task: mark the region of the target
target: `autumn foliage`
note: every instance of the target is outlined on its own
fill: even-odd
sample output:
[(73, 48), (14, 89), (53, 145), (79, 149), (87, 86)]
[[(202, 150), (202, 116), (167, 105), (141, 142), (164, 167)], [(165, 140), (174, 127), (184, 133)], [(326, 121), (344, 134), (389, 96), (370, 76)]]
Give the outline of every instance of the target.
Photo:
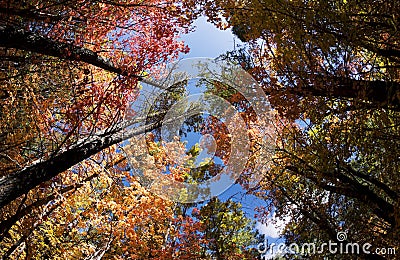
[[(358, 1), (248, 0), (150, 1), (130, 0), (0, 1), (0, 255), (5, 259), (210, 259), (257, 259), (260, 255), (255, 248), (261, 238), (254, 229), (254, 223), (238, 201), (214, 198), (204, 203), (182, 204), (157, 196), (149, 191), (134, 173), (143, 168), (156, 176), (161, 173), (178, 182), (198, 183), (217, 174), (229, 161), (232, 137), (224, 123), (216, 117), (190, 117), (181, 133), (196, 132), (214, 137), (219, 164), (202, 164), (193, 171), (193, 165), (200, 153), (199, 143), (189, 148), (179, 137), (163, 143), (159, 136), (162, 120), (169, 108), (185, 94), (185, 82), (157, 100), (143, 126), (136, 127), (141, 111), (129, 111), (132, 115), (125, 115), (127, 105), (136, 100), (150, 73), (157, 74), (166, 63), (177, 59), (179, 54), (188, 52), (189, 48), (178, 37), (194, 29), (191, 23), (201, 14), (221, 29), (230, 28), (243, 44), (218, 58), (239, 64), (259, 82), (272, 107), (271, 118), (259, 118), (249, 100), (233, 88), (217, 81), (203, 81), (206, 92), (224, 98), (237, 110), (246, 127), (245, 134), (250, 140), (249, 157), (238, 183), (243, 191), (265, 202), (256, 208), (258, 221), (270, 223), (279, 219), (286, 221), (282, 236), (286, 243), (304, 244), (313, 241), (320, 245), (330, 240), (337, 241), (336, 232), (345, 231), (350, 242), (373, 244), (373, 248), (390, 247), (399, 250), (400, 228), (399, 150), (400, 146), (400, 46), (400, 6), (398, 1)], [(325, 253), (306, 256), (312, 259), (396, 258), (391, 255), (342, 255)], [(286, 252), (285, 258), (303, 257), (297, 252)], [(146, 153), (146, 159), (126, 158), (141, 153)], [(267, 136), (270, 142), (268, 147), (262, 142)], [(273, 153), (272, 158), (263, 155)]]

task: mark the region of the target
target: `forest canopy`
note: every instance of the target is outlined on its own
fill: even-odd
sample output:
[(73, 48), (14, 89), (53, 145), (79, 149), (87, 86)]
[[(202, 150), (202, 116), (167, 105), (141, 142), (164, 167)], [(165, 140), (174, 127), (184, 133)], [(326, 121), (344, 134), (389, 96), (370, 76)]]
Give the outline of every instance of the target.
[[(371, 251), (386, 247), (399, 254), (400, 228), (400, 3), (396, 1), (215, 0), (163, 1), (124, 0), (0, 1), (0, 256), (8, 259), (261, 259), (258, 245), (265, 241), (255, 228), (255, 221), (270, 225), (279, 218), (286, 221), (281, 235), (284, 243), (301, 245), (312, 242), (319, 246), (328, 241), (342, 242), (337, 233), (345, 231), (347, 243), (372, 244)], [(218, 60), (235, 65), (253, 77), (268, 101), (269, 118), (261, 117), (253, 102), (235, 88), (217, 80), (179, 81), (157, 98), (143, 121), (140, 108), (134, 111), (126, 110), (128, 104), (140, 100), (146, 84), (153, 84), (149, 75), (156, 74), (191, 48), (181, 41), (181, 36), (194, 30), (193, 22), (202, 15), (218, 28), (231, 30), (242, 41), (235, 49), (221, 55)], [(208, 114), (201, 116), (175, 112), (176, 120), (184, 117), (179, 135), (165, 142), (161, 128), (170, 110), (186, 102), (188, 89), (201, 85), (206, 94), (217, 96), (237, 110), (238, 120), (232, 123), (249, 142), (247, 160), (236, 183), (247, 196), (253, 196), (263, 203), (246, 210), (238, 199), (215, 197), (203, 202), (181, 203), (152, 194), (133, 172), (139, 168), (152, 169), (178, 182), (197, 184), (216, 176), (229, 165), (235, 140), (227, 121)], [(395, 259), (396, 255), (340, 254), (325, 251), (306, 255), (311, 259)], [(151, 159), (132, 161), (127, 150), (144, 153)], [(195, 133), (206, 137), (189, 147), (185, 137)], [(285, 251), (280, 256), (291, 259), (305, 257), (302, 252)], [(203, 158), (207, 149), (214, 152), (213, 158)], [(273, 146), (264, 144), (265, 137), (272, 137)]]

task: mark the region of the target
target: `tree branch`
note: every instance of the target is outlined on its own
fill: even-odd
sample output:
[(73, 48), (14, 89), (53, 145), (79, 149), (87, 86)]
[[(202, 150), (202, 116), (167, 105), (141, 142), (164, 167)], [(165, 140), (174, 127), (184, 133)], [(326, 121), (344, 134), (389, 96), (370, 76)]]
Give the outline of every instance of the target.
[(34, 33), (25, 30), (21, 28), (0, 26), (0, 47), (13, 48), (42, 54), (72, 61), (79, 61), (87, 63), (110, 72), (112, 72), (124, 76), (134, 77), (141, 81), (142, 76), (132, 74), (127, 71), (117, 67), (109, 61), (100, 56), (95, 52), (88, 49), (71, 44), (56, 41)]

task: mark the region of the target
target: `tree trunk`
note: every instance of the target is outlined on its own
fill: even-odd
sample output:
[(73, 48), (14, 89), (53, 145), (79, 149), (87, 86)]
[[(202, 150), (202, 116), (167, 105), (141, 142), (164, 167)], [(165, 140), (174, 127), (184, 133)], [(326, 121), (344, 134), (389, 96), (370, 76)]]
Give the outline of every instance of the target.
[(96, 66), (110, 72), (116, 73), (120, 75), (134, 77), (141, 79), (141, 76), (131, 74), (127, 71), (115, 66), (109, 61), (98, 55), (97, 53), (85, 48), (66, 43), (56, 41), (38, 34), (27, 31), (21, 28), (0, 26), (0, 47), (13, 48), (33, 52), (49, 56), (51, 56), (72, 61), (79, 61)]
[(373, 80), (374, 81), (362, 80), (357, 80), (343, 77), (323, 76), (316, 76), (313, 80), (313, 85), (304, 86), (304, 92), (310, 91), (311, 94), (318, 96), (329, 96), (339, 98), (346, 98), (363, 100), (371, 102), (380, 107), (392, 107), (396, 110), (400, 110), (400, 85), (398, 82)]
[(161, 126), (162, 122), (158, 122), (151, 124), (129, 130), (125, 130), (121, 123), (119, 128), (110, 132), (102, 132), (89, 137), (54, 155), (45, 160), (36, 162), (18, 171), (0, 178), (0, 208), (2, 208), (20, 196), (27, 193), (32, 189), (42, 183), (49, 180), (78, 163), (99, 152), (104, 149), (134, 136), (148, 132)]
[(297, 85), (290, 87), (278, 88), (265, 93), (268, 95), (281, 95), (287, 93), (295, 94), (302, 97), (307, 96), (312, 96), (334, 98), (354, 100), (357, 100), (365, 102), (370, 102), (373, 108), (388, 108), (396, 111), (400, 111), (400, 83), (392, 81), (366, 80), (359, 80), (343, 77), (337, 77), (321, 75), (311, 75), (309, 76), (304, 76), (304, 81), (300, 81)]

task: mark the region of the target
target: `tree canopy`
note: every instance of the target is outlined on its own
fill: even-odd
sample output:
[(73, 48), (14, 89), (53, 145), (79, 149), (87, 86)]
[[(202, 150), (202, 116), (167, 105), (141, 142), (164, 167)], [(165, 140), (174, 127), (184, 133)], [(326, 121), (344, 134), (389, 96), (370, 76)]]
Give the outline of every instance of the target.
[[(243, 43), (218, 58), (239, 65), (256, 79), (271, 104), (273, 118), (256, 119), (257, 112), (239, 91), (216, 80), (198, 82), (208, 93), (224, 99), (238, 111), (243, 124), (234, 122), (235, 128), (245, 128), (243, 135), (250, 140), (248, 160), (237, 182), (245, 192), (266, 202), (263, 206), (255, 205), (257, 221), (269, 223), (271, 216), (288, 220), (281, 235), (288, 245), (314, 242), (320, 245), (330, 240), (338, 242), (337, 232), (346, 232), (348, 242), (371, 243), (374, 249), (387, 247), (399, 251), (400, 231), (400, 17), (400, 2), (394, 1), (214, 0), (183, 1), (129, 0), (0, 1), (0, 255), (5, 259), (176, 259), (258, 259), (260, 255), (256, 249), (262, 238), (255, 230), (254, 222), (238, 201), (214, 198), (204, 203), (183, 204), (159, 197), (148, 191), (133, 172), (144, 167), (179, 182), (197, 184), (216, 175), (229, 163), (233, 138), (225, 122), (212, 115), (194, 117), (179, 113), (172, 119), (184, 121), (178, 133), (184, 137), (198, 132), (211, 138), (188, 147), (179, 137), (163, 143), (161, 129), (169, 110), (184, 100), (191, 82), (180, 81), (158, 98), (144, 119), (139, 111), (126, 110), (127, 105), (138, 99), (145, 84), (161, 87), (149, 81), (148, 75), (160, 73), (166, 63), (176, 60), (180, 54), (190, 50), (180, 39), (180, 35), (191, 31), (193, 20), (202, 15), (221, 29), (230, 29)], [(313, 259), (324, 257), (339, 259), (396, 257), (392, 255), (341, 255), (327, 252), (306, 256)], [(269, 148), (260, 140), (274, 136), (273, 158), (262, 157)], [(214, 149), (216, 161), (204, 160), (204, 148)], [(129, 160), (133, 153), (147, 153), (141, 160)], [(287, 258), (301, 257), (300, 252), (285, 252)], [(255, 175), (260, 182), (251, 183)], [(145, 143), (137, 141), (145, 135)]]
[(346, 231), (350, 240), (359, 242), (374, 241), (376, 246), (391, 245), (398, 248), (399, 234), (399, 115), (398, 111), (399, 91), (399, 5), (397, 1), (243, 1), (205, 1), (210, 19), (222, 27), (227, 23), (238, 37), (247, 43), (243, 48), (226, 54), (225, 58), (236, 61), (249, 71), (263, 86), (266, 92), (270, 94), (270, 101), (284, 118), (278, 140), (275, 164), (255, 192), (270, 202), (270, 206), (259, 212), (266, 218), (273, 210), (282, 216), (290, 215), (291, 219), (284, 232), (287, 242), (305, 243), (317, 238), (321, 241), (335, 240), (337, 231)]

